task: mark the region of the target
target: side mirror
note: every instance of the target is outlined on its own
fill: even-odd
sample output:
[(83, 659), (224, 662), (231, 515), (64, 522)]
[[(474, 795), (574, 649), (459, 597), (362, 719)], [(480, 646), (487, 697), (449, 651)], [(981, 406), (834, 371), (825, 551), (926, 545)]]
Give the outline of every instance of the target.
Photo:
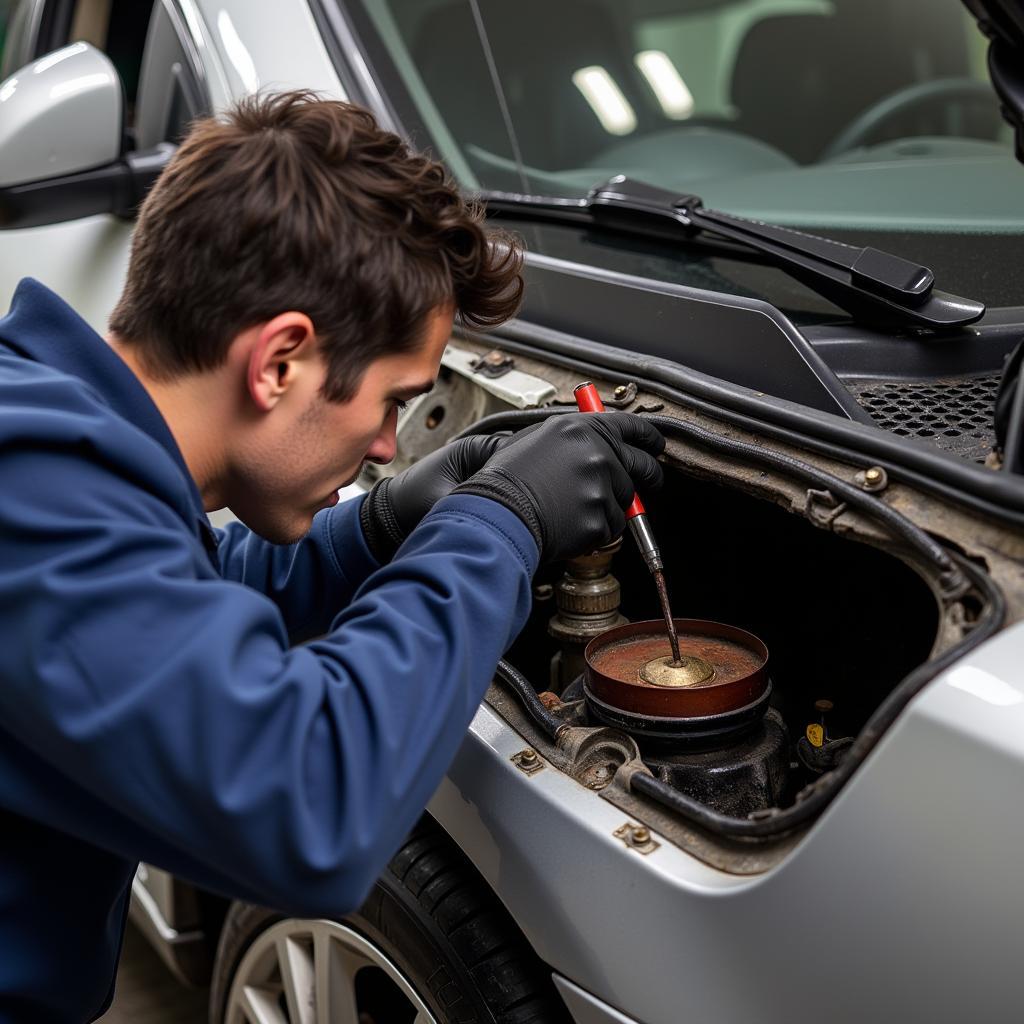
[(40, 226), (102, 213), (130, 216), (174, 150), (168, 144), (146, 152), (124, 151), (124, 97), (121, 81), (109, 58), (91, 45), (80, 41), (40, 58), (0, 82), (0, 229)]

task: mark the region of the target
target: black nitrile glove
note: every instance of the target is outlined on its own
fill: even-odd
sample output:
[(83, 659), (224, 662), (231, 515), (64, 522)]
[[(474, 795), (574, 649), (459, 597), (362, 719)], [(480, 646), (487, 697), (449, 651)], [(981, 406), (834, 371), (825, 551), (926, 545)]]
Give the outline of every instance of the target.
[(464, 483), (455, 488), (454, 493), (482, 495), (504, 505), (520, 517), (535, 536), (543, 561), (554, 561), (592, 550), (619, 535), (625, 527), (625, 514), (635, 491), (659, 487), (664, 475), (654, 456), (662, 452), (666, 441), (654, 426), (636, 414), (612, 412), (595, 414), (566, 413), (506, 438), (484, 467)]
[(360, 521), (367, 544), (375, 558), (382, 564), (389, 562), (406, 537), (439, 500), (447, 496), (455, 487), (478, 471), (501, 444), (508, 441), (507, 435), (472, 435), (450, 443), (426, 456), (399, 474), (381, 481), (368, 494), (360, 510)]

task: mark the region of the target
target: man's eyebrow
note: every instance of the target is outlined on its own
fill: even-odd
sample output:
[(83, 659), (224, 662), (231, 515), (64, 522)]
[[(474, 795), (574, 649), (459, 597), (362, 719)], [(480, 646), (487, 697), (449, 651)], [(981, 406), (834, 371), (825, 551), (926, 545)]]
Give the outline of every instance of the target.
[(420, 395), (428, 393), (432, 390), (436, 383), (433, 378), (423, 382), (409, 384), (395, 390), (393, 396), (398, 399), (407, 401)]

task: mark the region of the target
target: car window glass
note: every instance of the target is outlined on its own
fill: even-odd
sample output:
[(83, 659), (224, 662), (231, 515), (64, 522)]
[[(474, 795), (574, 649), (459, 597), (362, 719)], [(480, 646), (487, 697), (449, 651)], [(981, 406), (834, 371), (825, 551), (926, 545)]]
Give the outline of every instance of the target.
[[(523, 182), (517, 170), (517, 152), (508, 117), (495, 86), (471, 0), (460, 0), (442, 5), (409, 0), (367, 1), (365, 10), (415, 110), (415, 116), (457, 178), (467, 187), (492, 186), (489, 174), (478, 175), (477, 149), (483, 150), (509, 169), (506, 176), (517, 189)], [(417, 125), (405, 125), (415, 137)]]
[(31, 55), (25, 53), (27, 35), (36, 5), (33, 0), (0, 0), (0, 11), (2, 15), (0, 22), (0, 79), (6, 79), (23, 65)]
[(3, 53), (6, 35), (7, 24), (9, 20), (12, 5), (11, 0), (0, 0), (0, 54)]
[[(708, 205), (804, 227), (984, 231), (1024, 231), (1024, 206), (1019, 171), (985, 68), (986, 41), (959, 0), (518, 0), (361, 0), (409, 90), (435, 111), (476, 181), (485, 188), (577, 195), (617, 172), (703, 196)], [(946, 216), (954, 202), (959, 216)]]
[(124, 86), (126, 102), (126, 120), (129, 127), (134, 124), (135, 107), (146, 35), (153, 5), (145, 0), (74, 0), (73, 3), (51, 3), (46, 10), (37, 46), (37, 57), (73, 42), (86, 41), (106, 53), (119, 73)]
[[(576, 197), (619, 173), (700, 198), (710, 207), (890, 251), (941, 270), (938, 287), (1000, 305), (1024, 304), (1024, 287), (1003, 258), (1024, 232), (1024, 176), (986, 71), (987, 41), (960, 0), (516, 0), (360, 0), (360, 31), (377, 67), (391, 60), (389, 92), (409, 94), (418, 124), (405, 124), (415, 141), (439, 136), (422, 112), (429, 108), (450, 142), (435, 149), (466, 187)], [(760, 274), (753, 290), (772, 297), (776, 288)], [(640, 273), (635, 256), (624, 254), (615, 266)], [(692, 260), (692, 251), (680, 245), (678, 260)], [(790, 289), (778, 301), (791, 305)]]

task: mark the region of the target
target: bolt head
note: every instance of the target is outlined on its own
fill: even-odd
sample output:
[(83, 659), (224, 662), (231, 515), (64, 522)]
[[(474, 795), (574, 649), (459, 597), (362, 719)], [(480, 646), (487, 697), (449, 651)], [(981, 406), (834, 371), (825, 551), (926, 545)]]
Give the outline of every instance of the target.
[(627, 387), (623, 385), (618, 385), (614, 390), (614, 397), (618, 399), (622, 399), (627, 393)]
[(878, 483), (882, 478), (882, 472), (880, 468), (876, 467), (871, 467), (865, 471), (865, 481), (870, 484)]
[(521, 753), (520, 758), (521, 762), (528, 764), (534, 763), (537, 759), (537, 754), (535, 750), (531, 749), (526, 749)]
[(823, 699), (821, 700), (816, 700), (814, 706), (816, 711), (820, 713), (827, 713), (833, 711), (833, 702), (828, 700)]
[(647, 827), (641, 826), (635, 826), (632, 831), (632, 839), (635, 844), (642, 845), (650, 841), (650, 833)]

